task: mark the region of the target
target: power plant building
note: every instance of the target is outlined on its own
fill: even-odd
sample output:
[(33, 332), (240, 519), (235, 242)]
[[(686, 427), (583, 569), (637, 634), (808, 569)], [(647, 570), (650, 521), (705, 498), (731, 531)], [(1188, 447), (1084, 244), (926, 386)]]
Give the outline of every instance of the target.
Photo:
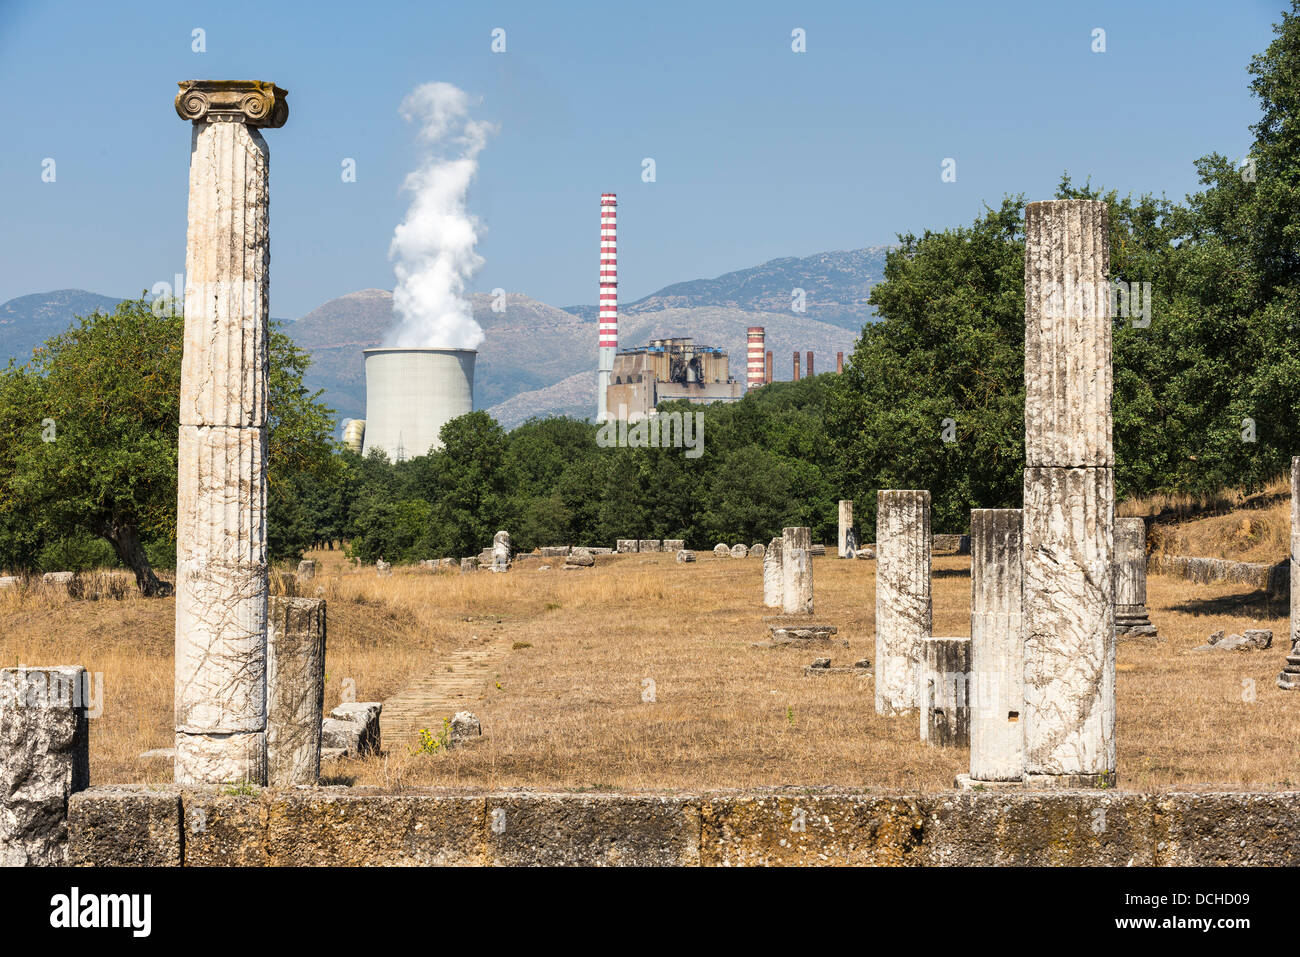
[(729, 354), (715, 347), (695, 345), (692, 338), (653, 339), (648, 346), (618, 352), (615, 358), (605, 403), (609, 417), (635, 422), (650, 416), (661, 402), (685, 399), (691, 403), (734, 402), (742, 397), (742, 384), (729, 375)]
[(416, 349), (377, 348), (364, 350), (367, 394), (366, 418), (364, 424), (363, 455), (380, 448), (394, 463), (426, 454), (441, 447), (439, 434), (444, 423), (473, 411), (473, 386), (476, 351), (460, 349)]

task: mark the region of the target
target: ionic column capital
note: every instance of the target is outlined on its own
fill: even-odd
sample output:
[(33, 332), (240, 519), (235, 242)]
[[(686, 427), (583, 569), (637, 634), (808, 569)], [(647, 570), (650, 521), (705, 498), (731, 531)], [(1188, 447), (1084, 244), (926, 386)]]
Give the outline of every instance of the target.
[(175, 99), (175, 109), (181, 119), (198, 122), (238, 122), (253, 127), (278, 128), (284, 125), (288, 116), (287, 91), (268, 81), (236, 81), (190, 80), (179, 82), (180, 90)]

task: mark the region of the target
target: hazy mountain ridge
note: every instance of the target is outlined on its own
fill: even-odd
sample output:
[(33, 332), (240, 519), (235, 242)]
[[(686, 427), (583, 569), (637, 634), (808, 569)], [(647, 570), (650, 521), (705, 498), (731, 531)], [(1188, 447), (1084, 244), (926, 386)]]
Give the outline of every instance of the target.
[[(883, 273), (885, 246), (800, 257), (788, 257), (717, 277), (674, 284), (620, 308), (620, 347), (630, 348), (660, 337), (686, 336), (729, 352), (731, 376), (744, 382), (748, 326), (761, 325), (767, 329), (766, 348), (774, 353), (774, 378), (790, 379), (792, 350), (817, 353), (817, 371), (833, 370), (836, 351), (851, 352), (862, 325), (872, 314), (864, 299)], [(521, 294), (507, 294), (501, 311), (493, 311), (494, 298), (482, 293), (471, 296), (474, 316), (486, 333), (476, 362), (475, 402), (509, 427), (529, 417), (551, 414), (595, 415), (596, 306), (559, 309)], [(379, 346), (395, 323), (390, 290), (364, 289), (328, 300), (296, 321), (282, 325), (313, 358), (305, 380), (341, 418), (365, 417), (364, 349)], [(76, 316), (114, 308), (122, 300), (81, 290), (67, 289), (19, 297), (0, 305), (0, 358), (11, 356), (25, 363), (35, 346), (67, 328)], [(797, 286), (807, 291), (806, 312), (791, 311), (791, 290)]]

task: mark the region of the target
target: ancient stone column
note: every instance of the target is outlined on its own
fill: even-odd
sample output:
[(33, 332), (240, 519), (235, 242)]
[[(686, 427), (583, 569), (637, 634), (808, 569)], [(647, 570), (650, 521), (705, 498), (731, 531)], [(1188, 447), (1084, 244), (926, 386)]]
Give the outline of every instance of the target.
[(1145, 521), (1140, 518), (1116, 518), (1114, 536), (1115, 560), (1114, 564), (1115, 612), (1115, 628), (1117, 637), (1156, 637), (1157, 631), (1150, 620), (1146, 604), (1146, 582), (1147, 560), (1145, 542)]
[(849, 539), (853, 524), (853, 500), (840, 500), (838, 518), (838, 554), (840, 558), (850, 558), (854, 557), (850, 550)]
[(782, 608), (784, 614), (813, 614), (813, 584), (811, 558), (811, 536), (809, 527), (785, 527), (783, 531), (781, 546), (782, 578)]
[(326, 603), (323, 599), (273, 597), (268, 600), (267, 658), (267, 784), (273, 787), (317, 784), (320, 772), (321, 729), (323, 717), (326, 635)]
[(782, 539), (778, 537), (772, 539), (765, 550), (763, 557), (763, 591), (765, 607), (774, 608), (780, 608), (783, 604), (783, 570)]
[(1065, 200), (1030, 204), (1026, 211), (1025, 469), (1023, 510), (1026, 782), (1034, 785), (1097, 786), (1115, 783), (1115, 655), (1113, 551), (1114, 510), (1111, 400), (1112, 389), (1108, 214), (1105, 202)]
[(1024, 638), (1022, 614), (1022, 512), (1018, 509), (976, 509), (971, 512), (971, 562), (972, 596), (970, 664), (971, 668), (970, 777), (977, 781), (1020, 781), (1024, 774)]
[(87, 673), (79, 666), (66, 667), (12, 668), (0, 669), (0, 866), (50, 866), (66, 863), (68, 797), (89, 786), (89, 741), (87, 711)]
[(970, 717), (969, 666), (971, 639), (963, 637), (926, 637), (922, 642), (920, 688), (920, 739), (936, 747), (967, 747), (970, 735)]
[(1290, 576), (1290, 638), (1293, 648), (1300, 640), (1300, 457), (1293, 457), (1291, 467), (1291, 499)]
[(297, 576), (300, 583), (306, 582), (314, 579), (316, 570), (316, 564), (315, 560), (304, 559), (299, 562), (297, 568)]
[(878, 714), (894, 714), (918, 708), (918, 688), (922, 641), (930, 636), (932, 624), (930, 492), (923, 490), (882, 490), (878, 493), (877, 532), (875, 708)]
[(176, 782), (183, 785), (248, 781), (260, 784), (266, 780), (266, 620), (268, 577), (266, 542), (266, 480), (269, 290), (269, 153), (259, 127), (281, 127), (287, 118), (286, 92), (266, 82), (186, 81), (174, 103), (180, 118), (192, 121), (184, 334), (179, 428), (175, 680)]

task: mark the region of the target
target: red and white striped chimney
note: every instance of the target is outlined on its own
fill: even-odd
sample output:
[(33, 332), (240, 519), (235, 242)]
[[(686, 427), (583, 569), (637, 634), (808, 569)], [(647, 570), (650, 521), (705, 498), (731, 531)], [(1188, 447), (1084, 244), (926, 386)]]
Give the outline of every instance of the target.
[(608, 420), (607, 393), (618, 343), (617, 246), (616, 193), (603, 193), (600, 202), (600, 263), (598, 317), (598, 400), (597, 421), (602, 422)]
[(751, 390), (763, 386), (765, 379), (765, 327), (751, 326), (748, 330), (747, 355), (747, 389)]

